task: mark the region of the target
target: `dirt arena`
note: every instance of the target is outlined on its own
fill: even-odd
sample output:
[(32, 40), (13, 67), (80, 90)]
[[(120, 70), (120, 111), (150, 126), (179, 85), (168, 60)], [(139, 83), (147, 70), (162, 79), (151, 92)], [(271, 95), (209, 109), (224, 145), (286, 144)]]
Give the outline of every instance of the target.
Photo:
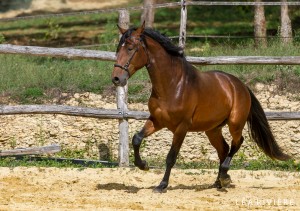
[(221, 210), (300, 210), (300, 172), (264, 171), (255, 171), (235, 170), (230, 172), (233, 182), (232, 187), (222, 191), (218, 191), (210, 186), (216, 178), (216, 170), (186, 170), (174, 169), (171, 176), (170, 185), (166, 193), (161, 194), (153, 193), (152, 189), (159, 183), (163, 175), (163, 170), (152, 169), (146, 173), (135, 168), (71, 169), (24, 167), (9, 168), (1, 167), (0, 172), (0, 210), (99, 210)]

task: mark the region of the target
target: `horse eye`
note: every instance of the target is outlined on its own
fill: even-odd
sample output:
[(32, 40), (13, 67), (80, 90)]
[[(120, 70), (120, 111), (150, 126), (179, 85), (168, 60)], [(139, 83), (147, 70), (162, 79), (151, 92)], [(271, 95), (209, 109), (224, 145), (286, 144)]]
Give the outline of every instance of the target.
[(128, 51), (132, 51), (134, 49), (130, 47), (129, 46)]

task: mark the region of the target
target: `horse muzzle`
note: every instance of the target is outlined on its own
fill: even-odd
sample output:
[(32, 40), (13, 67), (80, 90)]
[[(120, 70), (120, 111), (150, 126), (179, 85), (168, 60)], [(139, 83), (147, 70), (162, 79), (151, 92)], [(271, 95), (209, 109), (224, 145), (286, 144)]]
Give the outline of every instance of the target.
[(125, 74), (124, 74), (120, 76), (114, 76), (112, 77), (112, 81), (115, 86), (125, 86), (127, 83), (127, 81), (129, 77), (128, 78), (128, 73), (127, 73)]

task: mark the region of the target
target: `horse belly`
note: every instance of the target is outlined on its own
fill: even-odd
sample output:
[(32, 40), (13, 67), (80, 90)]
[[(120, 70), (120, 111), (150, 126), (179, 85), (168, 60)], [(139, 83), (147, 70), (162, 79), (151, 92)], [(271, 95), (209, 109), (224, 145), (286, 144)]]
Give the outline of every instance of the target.
[(193, 123), (189, 130), (191, 132), (208, 131), (219, 126), (224, 126), (222, 125), (226, 123), (226, 119), (221, 119), (223, 120), (214, 121), (212, 120), (208, 121), (210, 120), (204, 121), (196, 121), (194, 122), (193, 120)]
[(230, 108), (224, 108), (224, 106), (221, 107), (223, 108), (218, 108), (218, 105), (215, 109), (211, 106), (209, 110), (200, 109), (196, 109), (196, 111), (192, 119), (192, 124), (190, 128), (190, 131), (195, 131), (193, 132), (202, 131), (207, 131), (220, 126), (224, 126), (230, 114)]

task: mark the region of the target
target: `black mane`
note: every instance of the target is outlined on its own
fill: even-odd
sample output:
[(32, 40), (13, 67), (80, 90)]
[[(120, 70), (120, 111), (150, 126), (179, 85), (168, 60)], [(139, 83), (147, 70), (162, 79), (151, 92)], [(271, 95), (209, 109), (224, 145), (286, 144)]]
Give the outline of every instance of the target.
[[(146, 28), (143, 33), (141, 37), (142, 37), (143, 41), (147, 44), (145, 40), (145, 36), (147, 36), (153, 39), (159, 43), (170, 55), (175, 56), (183, 57), (184, 56), (182, 48), (174, 45), (169, 38), (163, 35), (159, 32), (149, 28)], [(136, 30), (138, 28), (132, 27), (125, 32), (121, 38), (118, 46), (117, 51), (118, 52), (121, 46), (125, 41), (127, 38), (131, 36), (132, 32)]]

